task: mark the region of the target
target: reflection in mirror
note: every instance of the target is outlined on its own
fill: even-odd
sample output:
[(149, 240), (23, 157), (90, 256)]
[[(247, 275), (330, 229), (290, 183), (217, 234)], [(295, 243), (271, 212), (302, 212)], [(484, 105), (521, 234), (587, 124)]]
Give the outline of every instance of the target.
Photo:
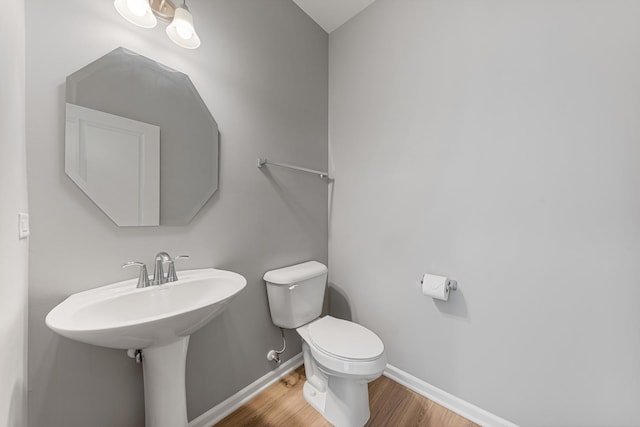
[(160, 155), (160, 127), (67, 103), (66, 114), (65, 172), (118, 226), (144, 226), (159, 225)]
[[(147, 176), (141, 177), (148, 161), (153, 161), (154, 157), (146, 151), (151, 148), (152, 128), (159, 129), (159, 178), (159, 224), (164, 225), (188, 224), (218, 189), (218, 155), (219, 137), (217, 124), (188, 76), (126, 49), (118, 48), (67, 77), (66, 100), (75, 115), (79, 111), (90, 114), (83, 124), (69, 122), (69, 109), (66, 137), (66, 172), (87, 195), (118, 225), (152, 225), (150, 209), (152, 198), (139, 192), (153, 187)], [(89, 175), (83, 177), (82, 173), (91, 174), (91, 189), (86, 182)], [(125, 187), (129, 197), (117, 197)], [(86, 163), (83, 167), (78, 156), (95, 156), (81, 160)], [(89, 147), (90, 153), (75, 152)], [(133, 216), (138, 218), (138, 224), (131, 224)], [(125, 200), (133, 205), (123, 206)]]

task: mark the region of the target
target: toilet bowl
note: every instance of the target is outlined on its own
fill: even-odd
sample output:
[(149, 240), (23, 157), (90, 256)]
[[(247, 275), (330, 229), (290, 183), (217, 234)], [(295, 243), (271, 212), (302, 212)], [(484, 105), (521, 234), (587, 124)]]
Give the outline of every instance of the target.
[(303, 389), (305, 399), (333, 425), (341, 427), (363, 426), (371, 416), (368, 397), (368, 383), (380, 377), (386, 366), (387, 361), (382, 341), (371, 331), (355, 323), (326, 316), (296, 329), (303, 340), (303, 354), (307, 379)]
[(266, 283), (272, 320), (277, 326), (296, 330), (302, 339), (304, 365), (307, 379), (303, 387), (304, 399), (329, 422), (337, 427), (362, 427), (370, 417), (368, 394), (368, 383), (380, 377), (386, 366), (387, 360), (383, 342), (376, 334), (359, 324), (329, 316), (320, 317), (326, 284), (327, 268), (321, 263), (311, 261), (306, 263), (267, 272), (263, 277)]

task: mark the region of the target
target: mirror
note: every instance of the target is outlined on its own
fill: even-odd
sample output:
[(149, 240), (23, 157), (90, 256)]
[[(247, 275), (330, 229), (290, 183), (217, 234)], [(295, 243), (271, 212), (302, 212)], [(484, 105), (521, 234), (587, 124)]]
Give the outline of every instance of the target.
[(65, 139), (65, 172), (104, 213), (120, 226), (181, 225), (189, 223), (217, 190), (218, 180), (219, 133), (217, 124), (188, 76), (126, 49), (118, 48), (67, 77), (66, 84), (67, 109)]

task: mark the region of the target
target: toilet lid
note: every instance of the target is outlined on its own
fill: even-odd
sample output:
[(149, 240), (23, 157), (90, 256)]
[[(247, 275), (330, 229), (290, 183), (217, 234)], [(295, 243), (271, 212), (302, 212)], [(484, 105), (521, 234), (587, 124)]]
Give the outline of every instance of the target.
[(380, 338), (374, 333), (361, 325), (348, 321), (334, 318), (330, 316), (325, 316), (309, 325), (308, 330), (311, 341), (318, 349), (335, 357), (352, 360), (370, 360), (378, 358), (384, 352), (384, 345)]

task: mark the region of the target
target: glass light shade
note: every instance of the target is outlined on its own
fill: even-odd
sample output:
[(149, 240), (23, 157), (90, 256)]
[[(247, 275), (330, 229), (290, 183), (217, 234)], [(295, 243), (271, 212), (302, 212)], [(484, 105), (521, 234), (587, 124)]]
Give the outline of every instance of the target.
[(152, 11), (148, 0), (114, 0), (114, 6), (119, 13), (123, 17), (128, 21), (138, 26), (145, 28), (154, 28), (157, 24), (157, 20)]
[(178, 45), (184, 48), (191, 49), (195, 49), (199, 47), (201, 43), (200, 39), (196, 33), (193, 23), (193, 17), (185, 5), (176, 8), (174, 18), (171, 23), (167, 26), (166, 33), (171, 40)]

